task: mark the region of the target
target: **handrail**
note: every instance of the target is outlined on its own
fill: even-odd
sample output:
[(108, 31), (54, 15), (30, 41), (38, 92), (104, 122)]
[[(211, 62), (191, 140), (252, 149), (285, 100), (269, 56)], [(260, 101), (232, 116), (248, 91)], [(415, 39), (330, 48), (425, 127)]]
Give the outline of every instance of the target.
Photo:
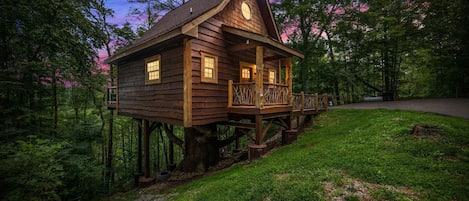
[[(289, 105), (291, 102), (291, 105), (295, 111), (316, 110), (317, 113), (320, 110), (327, 110), (328, 102), (328, 97), (326, 93), (320, 95), (316, 94), (295, 93), (291, 94), (289, 92), (288, 85), (284, 84), (270, 83), (264, 83), (262, 93), (260, 93), (260, 97), (256, 97), (256, 82), (251, 82), (235, 83), (231, 80), (228, 81), (228, 107), (237, 106), (256, 106), (256, 98), (262, 102), (262, 105)], [(291, 101), (288, 100), (291, 96)]]
[(320, 96), (316, 93), (317, 94), (306, 94), (303, 92), (299, 93), (293, 93), (293, 110), (304, 112), (306, 110), (316, 110), (317, 113), (320, 110), (327, 110), (327, 102), (328, 102), (327, 98), (328, 98), (326, 93)]

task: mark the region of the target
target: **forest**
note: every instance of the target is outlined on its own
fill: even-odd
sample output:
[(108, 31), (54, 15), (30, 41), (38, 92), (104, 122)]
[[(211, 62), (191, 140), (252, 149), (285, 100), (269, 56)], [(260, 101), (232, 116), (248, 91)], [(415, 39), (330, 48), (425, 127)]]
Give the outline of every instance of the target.
[[(106, 107), (107, 88), (115, 75), (104, 63), (104, 59), (119, 49), (131, 43), (147, 30), (166, 12), (184, 3), (184, 0), (128, 0), (134, 7), (128, 15), (144, 16), (145, 20), (138, 24), (127, 23), (123, 25), (111, 24), (109, 20), (115, 12), (105, 6), (105, 0), (47, 0), (37, 1), (15, 0), (2, 0), (0, 7), (0, 21), (2, 29), (0, 37), (0, 200), (89, 200), (133, 187), (133, 176), (136, 172), (137, 133), (138, 128), (136, 120), (116, 115)], [(406, 1), (388, 0), (319, 1), (305, 0), (269, 0), (281, 35), (285, 43), (304, 53), (306, 58), (294, 60), (294, 91), (328, 93), (347, 103), (362, 101), (364, 96), (382, 96), (389, 100), (435, 97), (469, 97), (469, 32), (469, 4), (463, 0), (410, 0)], [(152, 168), (156, 172), (169, 166), (167, 154), (153, 147), (151, 157), (156, 161)], [(168, 149), (170, 144), (162, 138), (153, 138), (152, 144)], [(181, 151), (176, 148), (175, 160), (180, 161)], [(182, 135), (183, 128), (175, 127), (175, 134)], [(157, 135), (161, 135), (165, 130), (159, 130)]]

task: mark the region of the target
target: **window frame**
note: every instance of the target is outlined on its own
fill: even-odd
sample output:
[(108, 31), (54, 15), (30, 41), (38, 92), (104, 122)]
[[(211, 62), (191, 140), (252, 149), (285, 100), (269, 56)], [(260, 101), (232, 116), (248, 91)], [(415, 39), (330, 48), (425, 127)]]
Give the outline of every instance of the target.
[[(208, 83), (218, 84), (218, 56), (214, 54), (203, 52), (201, 52), (201, 69), (200, 67), (201, 73), (201, 82)], [(214, 65), (212, 74), (213, 76), (212, 78), (206, 77), (205, 76), (205, 68), (206, 70), (205, 61), (206, 57), (212, 57), (214, 60)]]
[[(156, 55), (145, 59), (145, 65), (144, 69), (145, 71), (145, 85), (156, 84), (161, 83), (161, 68), (162, 64), (161, 59), (161, 55)], [(150, 74), (148, 70), (148, 64), (155, 61), (159, 61), (158, 72), (159, 77), (158, 79), (150, 80), (149, 75)]]

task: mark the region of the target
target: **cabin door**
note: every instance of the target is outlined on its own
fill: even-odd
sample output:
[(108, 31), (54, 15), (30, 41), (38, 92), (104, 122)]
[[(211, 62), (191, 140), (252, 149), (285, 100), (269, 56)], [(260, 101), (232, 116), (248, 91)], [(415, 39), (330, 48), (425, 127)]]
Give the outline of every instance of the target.
[(240, 82), (242, 83), (251, 82), (255, 81), (255, 64), (251, 64), (243, 62), (240, 62)]

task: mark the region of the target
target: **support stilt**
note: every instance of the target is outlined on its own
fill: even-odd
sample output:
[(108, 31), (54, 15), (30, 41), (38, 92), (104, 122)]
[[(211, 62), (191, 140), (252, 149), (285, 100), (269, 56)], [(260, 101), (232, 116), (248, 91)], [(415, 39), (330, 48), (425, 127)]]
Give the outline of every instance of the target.
[(154, 177), (150, 177), (150, 134), (151, 132), (148, 120), (144, 120), (143, 124), (144, 126), (144, 172), (144, 176), (139, 178), (139, 187), (143, 188), (151, 185), (155, 183), (155, 179)]

